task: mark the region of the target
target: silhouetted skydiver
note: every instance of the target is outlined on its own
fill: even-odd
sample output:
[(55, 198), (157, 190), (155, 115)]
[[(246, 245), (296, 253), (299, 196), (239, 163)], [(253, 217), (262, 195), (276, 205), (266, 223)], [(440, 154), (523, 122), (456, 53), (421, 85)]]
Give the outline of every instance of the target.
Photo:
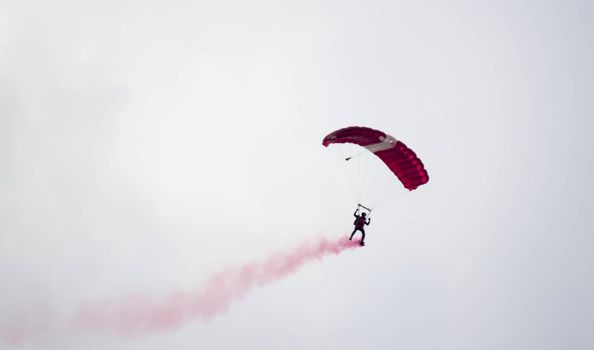
[(355, 227), (349, 239), (351, 241), (353, 237), (356, 232), (356, 231), (360, 231), (362, 234), (362, 238), (360, 244), (362, 246), (364, 246), (365, 234), (364, 226), (370, 224), (370, 218), (366, 218), (367, 214), (364, 212), (361, 213), (361, 215), (358, 215), (359, 207), (359, 205), (354, 213), (354, 215), (356, 218), (354, 222)]

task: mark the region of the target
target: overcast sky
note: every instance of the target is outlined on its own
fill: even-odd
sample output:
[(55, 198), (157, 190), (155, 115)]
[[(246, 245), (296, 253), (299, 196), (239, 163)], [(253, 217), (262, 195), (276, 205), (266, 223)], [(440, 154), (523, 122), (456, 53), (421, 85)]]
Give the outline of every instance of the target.
[(350, 233), (355, 200), (339, 162), (320, 143), (325, 134), (344, 126), (363, 125), (383, 130), (408, 144), (423, 160), (431, 177), (428, 184), (375, 210), (365, 247), (308, 266), (281, 282), (255, 290), (226, 313), (208, 322), (197, 320), (176, 331), (126, 338), (79, 335), (62, 328), (18, 345), (0, 339), (0, 349), (297, 349), (590, 349), (594, 347), (594, 184), (594, 26), (592, 1), (49, 1), (4, 0), (0, 2), (0, 323), (21, 319), (41, 323), (67, 312), (86, 300), (194, 289), (220, 268), (263, 257), (317, 236), (337, 237)]

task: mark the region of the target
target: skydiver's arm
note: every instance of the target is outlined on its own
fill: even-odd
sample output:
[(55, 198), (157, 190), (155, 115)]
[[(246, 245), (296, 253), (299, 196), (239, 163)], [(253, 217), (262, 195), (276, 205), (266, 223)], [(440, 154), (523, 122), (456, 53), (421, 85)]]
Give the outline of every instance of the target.
[(358, 217), (357, 213), (358, 211), (358, 207), (354, 213), (354, 216), (357, 217)]
[(372, 219), (368, 218), (366, 224), (367, 225), (371, 224), (370, 223), (370, 220)]

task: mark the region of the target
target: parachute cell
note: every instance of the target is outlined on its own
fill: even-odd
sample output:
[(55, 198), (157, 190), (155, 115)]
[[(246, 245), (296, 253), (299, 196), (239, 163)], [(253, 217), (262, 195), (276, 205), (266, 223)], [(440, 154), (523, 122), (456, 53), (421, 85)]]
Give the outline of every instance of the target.
[(404, 143), (381, 131), (365, 127), (354, 126), (337, 130), (327, 135), (323, 140), (323, 145), (327, 147), (331, 144), (352, 143), (360, 146), (374, 154), (385, 163), (388, 168), (393, 172), (403, 185), (407, 189), (411, 191), (428, 182), (429, 178), (428, 174), (422, 162), (411, 149), (407, 147)]

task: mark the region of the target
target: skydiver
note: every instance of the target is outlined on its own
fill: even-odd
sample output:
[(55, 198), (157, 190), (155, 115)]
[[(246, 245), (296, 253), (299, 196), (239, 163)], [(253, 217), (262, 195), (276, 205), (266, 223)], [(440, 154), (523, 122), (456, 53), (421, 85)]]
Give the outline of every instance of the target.
[(359, 205), (354, 213), (354, 215), (356, 218), (354, 222), (355, 227), (349, 239), (351, 241), (353, 237), (356, 232), (356, 231), (360, 231), (362, 234), (362, 238), (360, 244), (362, 246), (364, 246), (365, 233), (364, 226), (370, 224), (370, 218), (366, 218), (367, 214), (364, 212), (361, 213), (361, 215), (358, 215), (359, 207), (362, 205)]

